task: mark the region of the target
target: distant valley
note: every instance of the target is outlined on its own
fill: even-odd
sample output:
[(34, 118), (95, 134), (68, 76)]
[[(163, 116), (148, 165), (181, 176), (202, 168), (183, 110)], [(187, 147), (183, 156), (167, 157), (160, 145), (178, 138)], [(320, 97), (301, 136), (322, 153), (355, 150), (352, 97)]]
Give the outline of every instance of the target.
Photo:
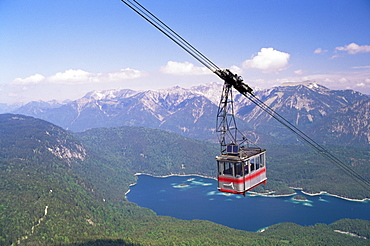
[[(157, 129), (124, 126), (115, 128), (99, 128), (77, 133), (72, 133), (46, 121), (27, 116), (11, 114), (1, 114), (0, 122), (0, 244), (8, 245), (170, 245), (175, 242), (193, 245), (221, 245), (232, 244), (279, 245), (281, 240), (288, 240), (294, 245), (299, 245), (302, 240), (313, 245), (321, 243), (328, 245), (360, 245), (370, 236), (369, 232), (370, 222), (365, 220), (341, 220), (329, 225), (319, 224), (308, 228), (289, 223), (275, 225), (261, 233), (242, 231), (232, 229), (206, 221), (195, 220), (185, 221), (163, 216), (157, 216), (149, 209), (141, 208), (125, 199), (125, 193), (136, 180), (134, 173), (141, 172), (159, 176), (173, 174), (193, 174), (213, 176), (215, 171), (214, 157), (218, 151), (218, 145), (183, 137), (179, 135)], [(271, 146), (269, 154), (269, 184), (264, 188), (282, 193), (286, 192), (289, 186), (301, 187), (308, 192), (315, 192), (324, 189), (334, 194), (361, 199), (370, 195), (341, 172), (317, 162), (317, 156), (305, 148), (298, 146), (286, 148), (282, 146)], [(348, 159), (358, 172), (370, 174), (369, 159), (364, 149), (343, 147), (335, 150), (341, 157)], [(336, 232), (335, 230), (353, 233), (360, 237), (353, 237)], [(295, 153), (291, 156), (287, 155), (287, 150)]]

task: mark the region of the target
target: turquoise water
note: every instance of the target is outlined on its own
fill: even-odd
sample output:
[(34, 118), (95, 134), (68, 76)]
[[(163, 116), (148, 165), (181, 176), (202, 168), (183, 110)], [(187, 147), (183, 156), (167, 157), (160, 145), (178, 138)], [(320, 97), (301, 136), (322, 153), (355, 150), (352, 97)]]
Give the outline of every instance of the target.
[(187, 220), (198, 219), (212, 221), (232, 228), (250, 231), (256, 231), (262, 228), (275, 224), (283, 222), (291, 222), (303, 225), (313, 225), (317, 223), (322, 223), (329, 224), (337, 220), (344, 218), (361, 219), (370, 220), (370, 202), (358, 202), (350, 201), (327, 195), (311, 196), (305, 195), (298, 190), (296, 192), (300, 195), (304, 195), (309, 201), (297, 201), (293, 200), (293, 196), (276, 198), (246, 195), (246, 196), (230, 194), (217, 191), (217, 181), (196, 176), (174, 176), (163, 178), (153, 177), (145, 175), (139, 175), (137, 184), (131, 187), (131, 191), (127, 195), (128, 200), (136, 203), (140, 206), (149, 208), (153, 210), (159, 215), (165, 215)]

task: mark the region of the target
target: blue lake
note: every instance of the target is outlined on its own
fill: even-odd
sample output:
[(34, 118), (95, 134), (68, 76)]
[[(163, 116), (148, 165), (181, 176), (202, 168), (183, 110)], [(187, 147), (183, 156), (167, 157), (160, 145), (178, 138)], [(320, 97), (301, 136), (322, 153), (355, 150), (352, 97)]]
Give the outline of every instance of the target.
[(154, 177), (146, 175), (139, 175), (137, 184), (131, 187), (131, 191), (127, 195), (128, 200), (138, 204), (139, 206), (150, 208), (159, 215), (164, 215), (186, 220), (199, 219), (212, 221), (232, 228), (250, 231), (256, 231), (274, 224), (285, 222), (292, 222), (301, 225), (313, 225), (317, 223), (322, 223), (329, 224), (335, 221), (343, 218), (360, 219), (370, 220), (370, 201), (360, 202), (350, 201), (327, 195), (309, 196), (305, 195), (296, 189), (297, 194), (305, 196), (309, 201), (297, 201), (293, 200), (293, 196), (285, 197), (272, 197), (254, 196), (250, 194), (246, 196), (230, 194), (217, 191), (217, 181), (196, 176), (174, 176), (163, 178)]

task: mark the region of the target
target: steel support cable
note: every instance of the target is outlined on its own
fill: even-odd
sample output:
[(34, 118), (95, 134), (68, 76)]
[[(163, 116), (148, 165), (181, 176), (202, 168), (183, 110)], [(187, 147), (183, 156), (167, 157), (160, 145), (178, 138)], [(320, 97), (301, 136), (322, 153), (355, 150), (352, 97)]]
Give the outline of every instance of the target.
[(316, 142), (289, 122), (283, 117), (274, 111), (261, 101), (258, 98), (254, 97), (256, 101), (251, 100), (266, 112), (285, 126), (297, 135), (304, 141), (310, 145), (315, 149), (321, 153), (323, 155), (324, 155), (336, 164), (349, 174), (368, 185), (370, 185), (366, 179), (365, 179), (350, 168), (346, 165), (324, 148)]
[(368, 181), (358, 174), (338, 159), (325, 149), (323, 148), (315, 142), (312, 142), (307, 138), (303, 135), (300, 135), (298, 132), (288, 125), (283, 121), (277, 117), (273, 115), (271, 116), (275, 118), (275, 119), (285, 126), (294, 133), (298, 135), (300, 138), (302, 140), (308, 144), (316, 150), (322, 155), (334, 163), (337, 167), (341, 168), (344, 172), (357, 182), (363, 186), (367, 189), (369, 189), (370, 185)]
[(368, 181), (354, 171), (333, 155), (327, 150), (307, 135), (292, 124), (279, 114), (270, 108), (265, 104), (257, 98), (253, 96), (259, 104), (259, 105), (262, 109), (263, 106), (266, 110), (264, 111), (270, 110), (269, 114), (276, 119), (285, 126), (292, 131), (308, 144), (309, 144), (317, 150), (322, 154), (327, 155), (327, 157), (336, 163), (344, 169), (346, 169), (346, 170), (357, 178), (369, 184)]
[(245, 96), (255, 104), (262, 109), (271, 116), (298, 136), (302, 140), (308, 144), (316, 150), (321, 154), (333, 162), (336, 166), (340, 168), (358, 183), (370, 191), (370, 182), (368, 181), (337, 158), (333, 155), (327, 150), (296, 127), (288, 121), (282, 116), (276, 112), (252, 94), (243, 93), (244, 97)]
[(120, 0), (124, 3), (143, 18), (165, 35), (178, 45), (202, 64), (213, 72), (220, 69), (216, 65), (200, 52), (179, 35), (170, 28), (145, 8), (137, 2), (134, 3), (128, 0)]
[[(220, 70), (220, 68), (214, 63), (204, 55), (197, 49), (188, 42), (172, 29), (158, 18), (147, 9), (138, 2), (136, 0), (132, 0), (149, 14), (165, 27), (171, 33), (175, 36), (185, 44), (206, 61), (211, 65), (212, 65), (213, 69), (217, 70)], [(214, 72), (213, 70), (211, 71)]]

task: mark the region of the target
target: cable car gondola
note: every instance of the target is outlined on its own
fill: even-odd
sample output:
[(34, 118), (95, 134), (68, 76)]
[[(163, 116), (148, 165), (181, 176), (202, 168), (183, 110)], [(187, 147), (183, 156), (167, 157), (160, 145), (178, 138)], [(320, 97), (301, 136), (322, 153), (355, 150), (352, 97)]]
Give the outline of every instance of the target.
[(266, 150), (264, 149), (252, 147), (240, 147), (232, 144), (227, 146), (227, 150), (226, 153), (216, 157), (218, 169), (218, 189), (219, 191), (245, 195), (245, 192), (254, 188), (262, 183), (266, 184), (267, 177), (266, 176), (266, 158), (265, 156)]
[(220, 76), (224, 81), (223, 89), (217, 115), (216, 129), (221, 147), (221, 154), (216, 157), (218, 170), (217, 174), (218, 186), (219, 191), (245, 195), (246, 192), (263, 183), (266, 184), (266, 150), (259, 147), (249, 147), (250, 142), (242, 132), (238, 130), (234, 114), (233, 97), (232, 88), (235, 88), (246, 93), (252, 93), (252, 89), (244, 83), (241, 77), (228, 70), (224, 70), (219, 70), (215, 73)]

